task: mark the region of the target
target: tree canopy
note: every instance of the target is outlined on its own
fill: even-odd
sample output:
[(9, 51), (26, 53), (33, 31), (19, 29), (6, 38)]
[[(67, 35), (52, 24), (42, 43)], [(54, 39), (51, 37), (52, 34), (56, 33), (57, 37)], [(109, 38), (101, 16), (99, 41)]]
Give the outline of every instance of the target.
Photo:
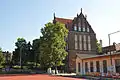
[(17, 64), (15, 63), (19, 64), (20, 60), (20, 54), (21, 52), (22, 64), (26, 64), (28, 62), (33, 62), (40, 63), (41, 67), (42, 68), (46, 69), (46, 68), (59, 66), (62, 65), (63, 65), (63, 59), (64, 61), (66, 57), (68, 53), (67, 53), (65, 49), (66, 45), (65, 38), (66, 38), (68, 34), (68, 30), (66, 29), (65, 25), (57, 22), (58, 23), (52, 24), (54, 23), (49, 23), (45, 24), (45, 27), (41, 29), (42, 37), (41, 35), (39, 39), (34, 39), (32, 44), (32, 46), (30, 42), (26, 43), (28, 42), (23, 38), (18, 38), (15, 44), (16, 47), (14, 52), (13, 53), (13, 58), (12, 58), (14, 63)]
[(45, 27), (41, 29), (42, 36), (40, 38), (40, 62), (43, 67), (48, 67), (46, 68), (54, 66), (59, 66), (63, 64), (62, 62), (65, 58), (67, 56), (67, 52), (65, 50), (66, 43), (65, 41), (65, 37), (67, 37), (68, 33), (68, 31), (65, 26), (64, 24), (58, 23), (58, 22), (54, 24), (49, 22), (50, 23), (45, 24)]
[(96, 43), (97, 47), (97, 51), (98, 53), (102, 53), (102, 47), (100, 43), (99, 43), (97, 39)]
[(0, 66), (4, 61), (5, 59), (4, 58), (1, 47), (0, 50)]
[(20, 59), (20, 52), (21, 54), (22, 64), (24, 64), (28, 62), (29, 61), (31, 61), (31, 53), (32, 55), (31, 50), (32, 46), (30, 42), (26, 43), (28, 42), (23, 38), (18, 38), (16, 43), (15, 44), (16, 48), (14, 52), (13, 50), (13, 58), (12, 58), (14, 63), (17, 64), (19, 63)]
[(39, 61), (40, 48), (40, 39), (34, 39), (33, 42), (32, 47), (33, 55), (32, 55), (34, 62), (38, 63)]

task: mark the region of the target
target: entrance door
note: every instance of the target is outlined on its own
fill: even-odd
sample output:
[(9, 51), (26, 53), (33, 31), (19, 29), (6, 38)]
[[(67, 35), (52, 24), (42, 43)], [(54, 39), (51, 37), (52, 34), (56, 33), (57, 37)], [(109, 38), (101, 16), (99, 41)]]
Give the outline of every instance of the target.
[(116, 59), (115, 62), (116, 73), (120, 73), (120, 59)]

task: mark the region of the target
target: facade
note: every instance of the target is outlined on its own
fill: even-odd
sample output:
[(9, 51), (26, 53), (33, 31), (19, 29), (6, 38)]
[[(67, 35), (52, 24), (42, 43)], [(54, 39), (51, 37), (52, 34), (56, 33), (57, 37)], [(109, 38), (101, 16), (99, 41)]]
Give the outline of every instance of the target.
[[(107, 74), (107, 73), (111, 72), (111, 67), (114, 74), (115, 73), (120, 73), (120, 44), (113, 44), (113, 45), (105, 47), (103, 47), (103, 53), (98, 55), (97, 54), (95, 55), (88, 55), (82, 54), (84, 55), (80, 54), (77, 54), (76, 63), (76, 73), (79, 74), (84, 74), (91, 73), (93, 74), (95, 72)], [(112, 60), (112, 68), (111, 65), (111, 58)], [(111, 52), (111, 57), (110, 55)]]
[(96, 35), (94, 31), (91, 26), (87, 20), (87, 18), (82, 12), (82, 8), (80, 14), (76, 14), (78, 15), (72, 19), (59, 18), (55, 16), (55, 15), (54, 13), (54, 18), (53, 23), (59, 22), (65, 24), (66, 27), (69, 31), (68, 36), (66, 40), (67, 44), (66, 49), (68, 51), (68, 55), (66, 59), (66, 67), (67, 71), (74, 72), (76, 71), (76, 54), (96, 54)]

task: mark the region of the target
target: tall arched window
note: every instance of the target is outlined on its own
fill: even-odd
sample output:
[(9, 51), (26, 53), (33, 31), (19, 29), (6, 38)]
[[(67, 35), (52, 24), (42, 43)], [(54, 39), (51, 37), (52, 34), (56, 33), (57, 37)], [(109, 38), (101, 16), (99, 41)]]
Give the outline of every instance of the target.
[(79, 49), (82, 50), (82, 35), (79, 35)]
[(76, 33), (75, 36), (75, 49), (78, 49), (78, 39)]
[(87, 50), (86, 45), (87, 45), (86, 42), (86, 35), (83, 35), (84, 45), (84, 50)]
[(89, 34), (88, 37), (88, 50), (91, 50), (91, 40)]

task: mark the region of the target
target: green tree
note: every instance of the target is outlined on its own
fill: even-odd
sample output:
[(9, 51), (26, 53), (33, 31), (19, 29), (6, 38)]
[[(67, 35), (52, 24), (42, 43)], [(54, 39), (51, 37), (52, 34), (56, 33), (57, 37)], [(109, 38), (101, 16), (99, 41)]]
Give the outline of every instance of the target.
[(29, 62), (33, 62), (34, 55), (33, 54), (32, 50), (32, 46), (30, 42), (31, 41), (29, 41), (26, 46), (26, 54), (27, 52), (26, 57), (27, 60), (25, 61)]
[(66, 29), (65, 25), (57, 22), (58, 23), (52, 24), (54, 23), (49, 23), (45, 24), (45, 27), (41, 29), (42, 36), (40, 38), (40, 61), (41, 65), (45, 68), (51, 67), (55, 66), (53, 67), (57, 68), (57, 66), (63, 65), (63, 61), (67, 55), (67, 52), (65, 51), (66, 41), (65, 43), (65, 38), (66, 38), (68, 34), (68, 30)]
[[(18, 38), (16, 43), (15, 44), (16, 48), (14, 52), (13, 50), (13, 55), (12, 62), (15, 64), (20, 64), (20, 60), (21, 58), (21, 65), (27, 65), (28, 67), (28, 62), (33, 62), (34, 60), (34, 56), (31, 43), (30, 44), (30, 40), (27, 44), (27, 41), (23, 38)], [(21, 56), (22, 57), (20, 57), (20, 56)]]
[(97, 47), (97, 51), (98, 53), (102, 53), (102, 47), (100, 43), (99, 43), (97, 39), (96, 43)]
[(13, 53), (13, 62), (17, 64), (20, 62), (20, 56), (21, 54), (21, 59), (22, 63), (25, 63), (27, 54), (26, 49), (27, 51), (27, 43), (25, 39), (23, 38), (18, 38), (16, 43), (15, 44), (16, 48), (14, 52)]
[(39, 61), (40, 48), (40, 39), (36, 39), (34, 41), (33, 39), (32, 50), (33, 55), (32, 53), (33, 59), (33, 60), (36, 64), (37, 67), (37, 64)]
[(0, 65), (5, 62), (5, 61), (4, 57), (2, 53), (2, 49), (0, 47)]

